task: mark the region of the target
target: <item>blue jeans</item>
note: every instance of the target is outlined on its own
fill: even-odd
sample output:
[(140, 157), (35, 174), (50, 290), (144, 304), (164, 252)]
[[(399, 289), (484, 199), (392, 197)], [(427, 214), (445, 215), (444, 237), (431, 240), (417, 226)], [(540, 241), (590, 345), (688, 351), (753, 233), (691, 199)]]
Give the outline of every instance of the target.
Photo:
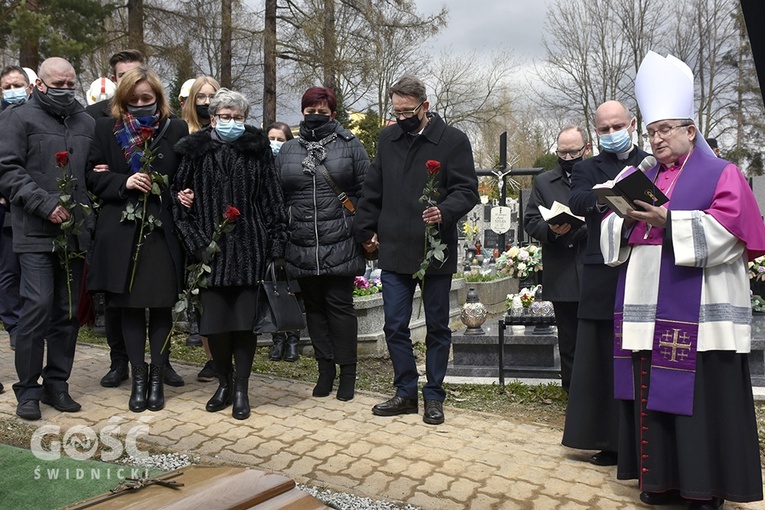
[[(397, 396), (415, 400), (418, 396), (418, 375), (409, 326), (412, 313), (414, 292), (420, 280), (413, 279), (411, 274), (402, 274), (383, 270), (381, 277), (385, 319), (384, 331), (394, 370), (394, 384)], [(425, 277), (423, 296), (423, 308), (425, 315), (427, 332), (426, 337), (426, 372), (427, 382), (423, 388), (423, 396), (425, 400), (445, 401), (445, 392), (442, 385), (446, 373), (451, 342), (451, 331), (449, 327), (449, 297), (452, 274), (430, 275)]]
[[(69, 299), (66, 274), (56, 253), (19, 253), (21, 269), (21, 291), (22, 307), (17, 329), (15, 359), (16, 368), (19, 381), (12, 386), (19, 402), (28, 399), (40, 399), (43, 387), (52, 393), (68, 391), (68, 379), (72, 368), (79, 325), (76, 313), (82, 275), (82, 260), (70, 261), (70, 270), (72, 278), (71, 294), (72, 318), (69, 317)], [(47, 364), (42, 366), (47, 342)], [(44, 384), (38, 383), (41, 376)]]

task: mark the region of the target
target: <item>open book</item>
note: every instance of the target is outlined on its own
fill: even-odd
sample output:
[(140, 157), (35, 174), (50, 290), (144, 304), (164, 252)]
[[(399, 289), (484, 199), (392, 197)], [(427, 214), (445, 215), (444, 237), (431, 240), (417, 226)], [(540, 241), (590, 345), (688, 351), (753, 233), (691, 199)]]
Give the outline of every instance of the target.
[(661, 205), (669, 201), (662, 191), (647, 177), (641, 169), (633, 166), (627, 166), (612, 180), (593, 186), (592, 190), (597, 196), (602, 198), (609, 207), (621, 217), (625, 217), (628, 210), (644, 210), (633, 202), (637, 199), (657, 206)]
[(577, 216), (573, 214), (569, 207), (556, 201), (555, 200), (549, 209), (543, 206), (538, 206), (541, 217), (549, 224), (554, 225), (570, 224), (573, 229), (578, 228), (583, 225), (585, 221), (584, 217)]

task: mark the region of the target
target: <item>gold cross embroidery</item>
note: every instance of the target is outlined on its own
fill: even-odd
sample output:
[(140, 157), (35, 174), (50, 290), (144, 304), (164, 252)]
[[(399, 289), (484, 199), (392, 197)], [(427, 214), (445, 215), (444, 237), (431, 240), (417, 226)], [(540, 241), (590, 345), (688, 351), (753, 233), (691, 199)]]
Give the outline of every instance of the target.
[[(683, 332), (680, 336), (680, 329), (673, 328), (672, 331), (668, 330), (662, 335), (662, 340), (658, 341), (662, 356), (672, 362), (678, 362), (678, 357), (682, 362), (688, 357), (691, 346), (690, 338), (686, 332)], [(678, 340), (688, 341), (688, 343), (679, 342)]]

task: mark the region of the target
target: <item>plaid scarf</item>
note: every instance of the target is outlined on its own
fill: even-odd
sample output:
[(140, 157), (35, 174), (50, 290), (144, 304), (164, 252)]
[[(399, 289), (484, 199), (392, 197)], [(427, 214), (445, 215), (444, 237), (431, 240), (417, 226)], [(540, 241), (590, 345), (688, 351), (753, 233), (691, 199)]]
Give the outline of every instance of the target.
[(135, 117), (129, 113), (125, 113), (115, 124), (114, 129), (114, 133), (117, 141), (123, 150), (127, 163), (133, 173), (137, 173), (141, 170), (142, 164), (141, 159), (144, 154), (143, 148), (144, 142), (139, 133), (140, 128), (145, 127), (152, 127), (156, 133), (159, 123), (159, 119), (158, 115), (147, 117)]
[(337, 132), (333, 132), (319, 141), (309, 141), (302, 137), (297, 138), (301, 144), (306, 148), (308, 155), (302, 162), (303, 170), (306, 174), (314, 175), (316, 166), (321, 164), (327, 157), (326, 145), (333, 141), (337, 138)]

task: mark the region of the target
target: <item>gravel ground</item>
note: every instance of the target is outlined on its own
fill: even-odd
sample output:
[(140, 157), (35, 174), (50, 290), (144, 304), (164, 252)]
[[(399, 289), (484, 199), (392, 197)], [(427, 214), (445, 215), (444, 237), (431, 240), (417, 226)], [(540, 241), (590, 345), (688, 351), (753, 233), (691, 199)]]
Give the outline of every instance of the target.
[[(298, 484), (299, 489), (311, 495), (329, 507), (339, 510), (421, 510), (417, 507), (407, 504), (403, 506), (394, 503), (356, 496), (350, 493), (338, 492), (321, 487)], [(199, 458), (180, 453), (150, 455), (145, 458), (126, 457), (121, 461), (128, 466), (157, 469), (163, 471), (169, 471), (198, 463)]]

